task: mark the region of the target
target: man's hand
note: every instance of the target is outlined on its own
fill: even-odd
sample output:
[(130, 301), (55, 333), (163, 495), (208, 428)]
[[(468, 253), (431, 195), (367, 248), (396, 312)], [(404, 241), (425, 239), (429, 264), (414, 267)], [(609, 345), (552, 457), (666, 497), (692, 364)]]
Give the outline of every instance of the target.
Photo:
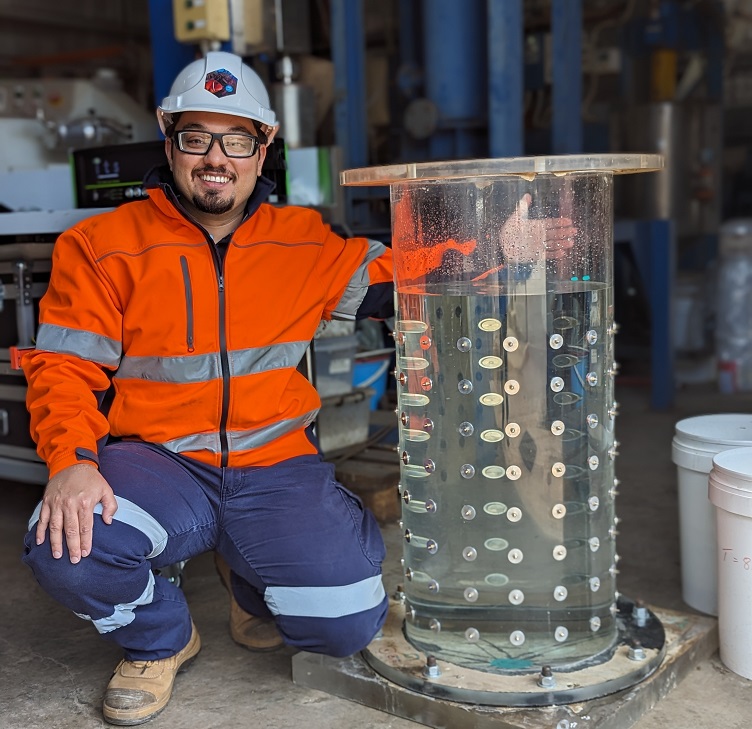
[(62, 555), (62, 541), (65, 536), (71, 563), (77, 563), (91, 552), (94, 507), (101, 502), (103, 507), (102, 518), (106, 524), (110, 524), (117, 509), (117, 503), (112, 489), (96, 468), (85, 464), (77, 464), (64, 469), (50, 479), (44, 492), (39, 520), (36, 531), (36, 541), (38, 545), (44, 542), (46, 532), (49, 527), (51, 549), (54, 558), (59, 559)]
[(517, 262), (535, 262), (545, 255), (546, 258), (561, 258), (572, 248), (577, 229), (569, 218), (530, 219), (527, 213), (533, 197), (526, 193), (520, 200), (514, 212), (503, 225), (500, 236), (502, 248), (507, 257)]

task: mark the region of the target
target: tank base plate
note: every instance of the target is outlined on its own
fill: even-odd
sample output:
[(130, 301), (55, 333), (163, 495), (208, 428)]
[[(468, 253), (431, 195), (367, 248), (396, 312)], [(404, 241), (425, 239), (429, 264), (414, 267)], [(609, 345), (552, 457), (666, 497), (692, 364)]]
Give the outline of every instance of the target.
[[(677, 684), (696, 663), (710, 656), (718, 648), (717, 621), (713, 618), (664, 610), (650, 609), (651, 619), (659, 620), (665, 633), (665, 642), (658, 656), (654, 649), (647, 650), (644, 661), (633, 661), (626, 656), (627, 646), (620, 646), (615, 653), (628, 670), (631, 683), (627, 686), (610, 685), (611, 690), (599, 693), (597, 698), (581, 699), (566, 673), (554, 674), (555, 685), (550, 688), (538, 687), (538, 675), (507, 676), (499, 677), (485, 674), (486, 684), (462, 683), (447, 688), (438, 682), (453, 675), (455, 684), (468, 672), (437, 661), (442, 675), (436, 678), (422, 677), (426, 658), (406, 642), (402, 633), (401, 604), (392, 604), (383, 635), (373, 641), (362, 655), (339, 659), (302, 652), (293, 657), (293, 681), (299, 685), (320, 690), (432, 727), (456, 727), (460, 729), (571, 729), (584, 723), (591, 729), (616, 729), (629, 727)], [(493, 678), (506, 681), (511, 678), (518, 684), (488, 684)], [(520, 692), (521, 681), (526, 683)]]

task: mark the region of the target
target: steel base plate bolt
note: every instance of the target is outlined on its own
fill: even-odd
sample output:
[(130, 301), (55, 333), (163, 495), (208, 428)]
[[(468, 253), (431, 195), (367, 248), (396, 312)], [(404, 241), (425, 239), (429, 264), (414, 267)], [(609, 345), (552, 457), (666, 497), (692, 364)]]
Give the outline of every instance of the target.
[(543, 666), (538, 678), (537, 685), (542, 688), (554, 688), (556, 684), (555, 676), (554, 677), (550, 666)]
[(633, 608), (632, 617), (635, 623), (639, 627), (643, 627), (646, 625), (648, 618), (648, 610), (642, 601), (637, 600)]
[(430, 655), (427, 658), (426, 663), (423, 669), (422, 673), (425, 678), (436, 678), (441, 676), (441, 671), (434, 656)]
[(642, 646), (640, 641), (635, 639), (631, 643), (628, 650), (628, 659), (635, 661), (641, 661), (645, 660), (647, 656), (645, 651)]

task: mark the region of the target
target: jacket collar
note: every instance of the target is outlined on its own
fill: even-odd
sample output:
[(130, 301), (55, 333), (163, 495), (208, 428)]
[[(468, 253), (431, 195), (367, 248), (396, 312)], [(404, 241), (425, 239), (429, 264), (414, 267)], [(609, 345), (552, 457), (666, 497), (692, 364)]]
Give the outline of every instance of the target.
[[(178, 210), (183, 215), (193, 220), (181, 202), (182, 197), (175, 192), (174, 179), (168, 164), (153, 167), (148, 171), (144, 179), (144, 187), (148, 190), (161, 189), (166, 197)], [(241, 224), (251, 217), (268, 198), (275, 188), (277, 184), (262, 175), (257, 181), (251, 195), (247, 201), (243, 218)]]

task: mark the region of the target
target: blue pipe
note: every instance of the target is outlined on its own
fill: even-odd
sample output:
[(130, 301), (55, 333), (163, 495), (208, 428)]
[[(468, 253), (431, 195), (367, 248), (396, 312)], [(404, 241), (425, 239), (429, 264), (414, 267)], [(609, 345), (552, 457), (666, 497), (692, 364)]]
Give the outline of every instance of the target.
[(336, 141), (343, 151), (343, 164), (345, 168), (362, 167), (368, 164), (367, 127), (365, 88), (365, 47), (362, 0), (331, 0), (331, 44), (335, 75), (334, 117)]
[(572, 154), (581, 153), (583, 148), (582, 119), (581, 113), (582, 99), (582, 0), (552, 0), (552, 74), (553, 114), (552, 147), (554, 154)]
[(174, 29), (172, 0), (149, 0), (150, 39), (152, 56), (154, 95), (155, 103), (159, 104), (168, 94), (173, 81), (179, 72), (187, 65), (196, 58), (196, 47), (179, 42), (175, 37)]
[(488, 118), (489, 152), (491, 157), (521, 156), (524, 152), (524, 73), (522, 0), (505, 0), (501, 2), (488, 0), (488, 97), (489, 109)]
[(434, 158), (474, 156), (486, 145), (479, 144), (487, 114), (486, 0), (466, 0), (462, 3), (452, 0), (424, 0), (422, 5), (425, 87), (426, 97), (435, 104), (439, 112), (440, 128), (430, 141), (430, 155)]

